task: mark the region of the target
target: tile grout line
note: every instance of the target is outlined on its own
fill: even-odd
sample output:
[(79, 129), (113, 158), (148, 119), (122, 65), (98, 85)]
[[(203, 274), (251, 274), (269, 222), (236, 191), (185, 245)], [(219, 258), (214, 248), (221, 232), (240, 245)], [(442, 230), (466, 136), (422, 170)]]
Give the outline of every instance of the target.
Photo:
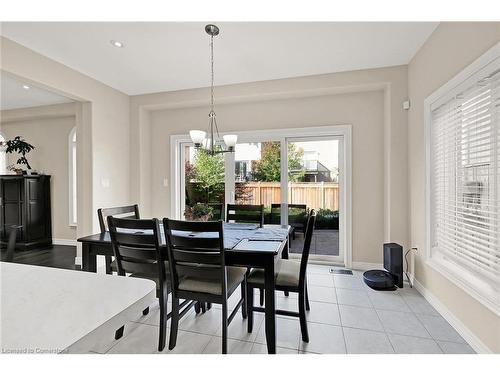
[[(342, 318), (339, 307), (338, 310), (341, 330), (342, 332), (343, 339), (345, 351), (346, 354), (348, 354), (347, 340), (346, 342), (346, 340), (344, 328), (342, 324)], [(337, 291), (335, 284), (333, 290), (334, 289), (335, 296), (337, 303), (337, 307), (339, 302)], [(332, 276), (334, 282), (334, 278), (332, 274)]]
[(395, 354), (398, 354), (390, 338), (385, 326), (382, 321), (378, 312), (369, 295), (368, 294), (368, 298), (378, 318), (386, 336), (390, 344), (392, 349)]
[(418, 317), (417, 313), (413, 311), (413, 310), (408, 304), (403, 296), (401, 296), (402, 299), (405, 304), (410, 310), (413, 313), (417, 320), (418, 321), (420, 322), (426, 331), (434, 342), (442, 353), (444, 354), (444, 351), (436, 340), (431, 333), (423, 323), (419, 317)]
[(417, 320), (424, 328), (434, 342), (442, 353), (444, 353), (443, 349), (441, 347), (437, 341), (430, 332), (427, 328), (423, 323), (416, 313), (414, 313), (415, 316)]
[(366, 292), (368, 297), (368, 299), (379, 320), (380, 324), (387, 339), (394, 353), (397, 354), (397, 353), (391, 340), (389, 336), (385, 326), (382, 321), (372, 300), (369, 295), (369, 292)]

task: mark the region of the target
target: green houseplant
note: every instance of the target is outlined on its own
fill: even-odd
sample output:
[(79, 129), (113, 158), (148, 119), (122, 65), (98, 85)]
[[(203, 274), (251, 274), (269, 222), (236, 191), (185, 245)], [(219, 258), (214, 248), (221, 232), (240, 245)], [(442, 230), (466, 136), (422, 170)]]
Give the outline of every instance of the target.
[(205, 203), (197, 203), (192, 206), (187, 206), (184, 213), (186, 219), (192, 221), (208, 221), (213, 215), (213, 208)]
[(7, 154), (17, 152), (22, 156), (15, 162), (18, 164), (22, 164), (26, 165), (27, 169), (31, 171), (31, 167), (26, 157), (29, 152), (34, 149), (34, 146), (28, 143), (22, 138), (20, 136), (16, 136), (15, 138), (6, 142), (7, 147), (5, 151)]

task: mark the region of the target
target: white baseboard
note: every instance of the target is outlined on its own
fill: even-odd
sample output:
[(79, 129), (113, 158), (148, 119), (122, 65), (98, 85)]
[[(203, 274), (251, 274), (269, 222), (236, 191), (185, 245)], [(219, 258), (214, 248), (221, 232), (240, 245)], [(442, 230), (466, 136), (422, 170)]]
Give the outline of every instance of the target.
[(352, 262), (352, 269), (363, 271), (375, 269), (384, 269), (383, 266), (383, 264), (379, 263), (358, 262), (357, 262)]
[(492, 352), (471, 330), (448, 309), (440, 300), (420, 283), (417, 279), (413, 279), (413, 284), (416, 289), (443, 317), (464, 339), (477, 353), (484, 354), (491, 354)]
[(53, 238), (51, 242), (55, 245), (77, 246), (77, 242), (76, 240), (66, 239), (61, 239)]

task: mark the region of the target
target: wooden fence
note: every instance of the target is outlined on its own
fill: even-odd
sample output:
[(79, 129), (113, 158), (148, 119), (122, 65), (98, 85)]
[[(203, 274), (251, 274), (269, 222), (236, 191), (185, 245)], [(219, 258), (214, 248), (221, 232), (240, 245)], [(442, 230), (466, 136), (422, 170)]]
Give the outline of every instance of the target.
[[(296, 204), (306, 204), (308, 208), (315, 208), (313, 209), (325, 208), (333, 210), (338, 210), (339, 204), (339, 190), (338, 183), (328, 182), (298, 182), (296, 183), (289, 183), (288, 188), (288, 197), (289, 203)], [(281, 190), (279, 182), (236, 182), (236, 203), (245, 204), (262, 204), (269, 207), (272, 203), (281, 203)]]

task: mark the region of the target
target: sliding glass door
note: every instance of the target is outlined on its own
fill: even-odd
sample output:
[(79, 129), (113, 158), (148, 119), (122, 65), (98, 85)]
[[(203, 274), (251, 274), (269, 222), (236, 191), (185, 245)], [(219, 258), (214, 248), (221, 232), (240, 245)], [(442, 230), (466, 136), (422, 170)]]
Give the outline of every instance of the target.
[(189, 143), (181, 143), (182, 177), (182, 188), (183, 194), (181, 198), (182, 203), (181, 208), (181, 218), (188, 220), (193, 220), (205, 218), (216, 220), (223, 219), (223, 213), (225, 205), (225, 162), (223, 154), (211, 156), (195, 148), (193, 144)]
[[(344, 196), (344, 135), (328, 134), (317, 136), (294, 136), (294, 132), (289, 133), (278, 131), (266, 134), (247, 133), (239, 136), (240, 141), (235, 148), (235, 152), (210, 156), (194, 148), (193, 144), (187, 141), (178, 143), (178, 153), (180, 183), (177, 187), (180, 201), (172, 200), (180, 218), (190, 219), (209, 214), (211, 219), (224, 219), (225, 203), (246, 204), (263, 204), (265, 213), (265, 224), (290, 225), (295, 229), (290, 242), (290, 256), (300, 257), (304, 240), (305, 219), (312, 208), (317, 212), (315, 233), (311, 245), (310, 256), (311, 260), (321, 260), (344, 265), (346, 223), (343, 210)], [(210, 213), (205, 212), (208, 205)]]
[(342, 143), (342, 137), (304, 137), (302, 138), (287, 138), (288, 167), (287, 184), (287, 200), (288, 204), (287, 221), (294, 229), (295, 233), (290, 242), (290, 252), (300, 254), (302, 250), (304, 237), (303, 236), (305, 222), (304, 218), (307, 212), (314, 209), (317, 215), (315, 229), (310, 249), (310, 259), (325, 260), (333, 260), (340, 263), (343, 259), (343, 254), (339, 239), (340, 194), (339, 183), (341, 173), (339, 159)]
[(280, 205), (281, 199), (281, 168), (280, 141), (262, 141), (260, 142), (254, 142), (238, 143), (235, 148), (234, 161), (235, 173), (234, 200), (236, 204), (243, 204), (264, 205), (265, 223), (269, 223), (280, 224), (280, 217), (276, 216), (275, 207)]

